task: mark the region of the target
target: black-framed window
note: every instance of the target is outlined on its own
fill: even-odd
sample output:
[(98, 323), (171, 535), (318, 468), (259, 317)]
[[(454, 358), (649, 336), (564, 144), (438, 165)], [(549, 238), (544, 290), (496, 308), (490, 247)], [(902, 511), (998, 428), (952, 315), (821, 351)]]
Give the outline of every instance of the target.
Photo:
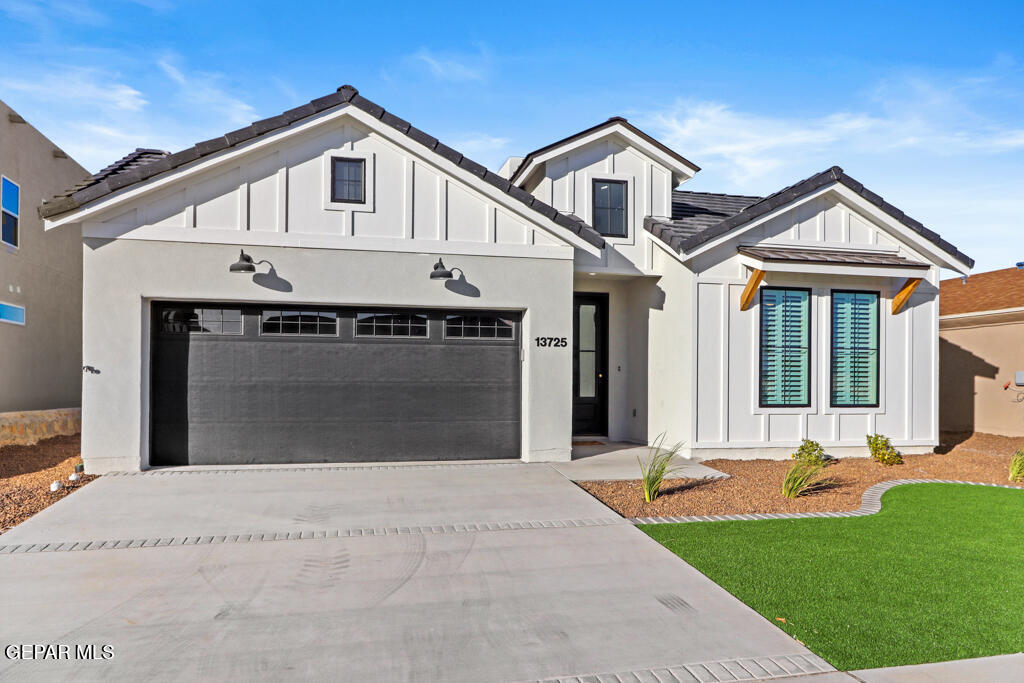
[(8, 178), (0, 176), (0, 242), (12, 247), (19, 247), (20, 198), (20, 186)]
[(594, 180), (592, 185), (593, 221), (593, 227), (601, 235), (613, 237), (627, 237), (627, 182), (615, 180)]
[(445, 337), (461, 339), (513, 339), (514, 322), (497, 316), (466, 314), (447, 314), (445, 318)]
[(345, 203), (361, 203), (365, 201), (365, 171), (366, 163), (365, 159), (357, 158), (331, 157), (331, 201)]
[(359, 312), (356, 316), (356, 336), (428, 338), (428, 316), (424, 313), (400, 312)]
[(261, 323), (260, 330), (262, 335), (336, 336), (338, 332), (338, 314), (334, 311), (288, 310), (263, 310), (261, 314)]
[(832, 407), (875, 407), (879, 406), (880, 292), (844, 290), (831, 290), (831, 370), (830, 391)]
[(163, 334), (196, 334), (239, 335), (243, 334), (241, 308), (210, 308), (170, 307), (162, 309), (161, 314), (160, 329)]
[(761, 291), (760, 318), (760, 357), (759, 406), (764, 407), (806, 407), (810, 406), (811, 368), (811, 290), (802, 288), (763, 287)]

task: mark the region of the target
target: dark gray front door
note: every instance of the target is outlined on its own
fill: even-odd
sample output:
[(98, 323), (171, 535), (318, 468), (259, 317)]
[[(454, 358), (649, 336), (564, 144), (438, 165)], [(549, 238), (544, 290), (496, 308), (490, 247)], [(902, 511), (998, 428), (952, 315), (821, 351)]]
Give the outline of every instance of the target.
[(151, 388), (151, 465), (400, 461), (520, 458), (520, 381), (519, 313), (322, 307), (242, 306), (232, 304), (158, 303), (153, 306)]
[(573, 333), (573, 435), (607, 435), (607, 325), (608, 295), (599, 293), (574, 294)]

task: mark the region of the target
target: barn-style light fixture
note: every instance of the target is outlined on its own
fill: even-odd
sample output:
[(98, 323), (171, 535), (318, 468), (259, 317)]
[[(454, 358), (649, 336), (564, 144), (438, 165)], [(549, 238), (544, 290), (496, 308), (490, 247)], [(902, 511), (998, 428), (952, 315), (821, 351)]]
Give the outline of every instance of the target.
[(244, 250), (240, 250), (240, 255), (238, 261), (233, 264), (229, 267), (229, 272), (234, 273), (246, 273), (251, 274), (256, 272), (256, 268), (254, 263), (252, 257), (245, 253)]
[(452, 270), (447, 269), (440, 258), (439, 258), (438, 262), (433, 266), (433, 270), (430, 274), (430, 279), (443, 280), (451, 280), (454, 276)]

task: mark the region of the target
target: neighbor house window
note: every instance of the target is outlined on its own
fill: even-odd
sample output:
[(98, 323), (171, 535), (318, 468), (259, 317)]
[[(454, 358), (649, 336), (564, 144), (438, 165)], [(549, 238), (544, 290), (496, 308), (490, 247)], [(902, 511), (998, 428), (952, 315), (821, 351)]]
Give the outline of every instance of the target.
[(348, 158), (332, 157), (331, 162), (331, 202), (360, 203), (365, 202), (365, 160)]
[(445, 338), (478, 339), (496, 338), (501, 339), (513, 339), (513, 322), (496, 316), (452, 314), (445, 317)]
[(878, 407), (879, 400), (879, 294), (875, 292), (833, 290), (832, 295), (831, 322), (831, 406), (836, 407)]
[(263, 310), (261, 318), (261, 334), (267, 335), (334, 336), (338, 335), (337, 313), (332, 311), (303, 311)]
[(161, 332), (172, 334), (211, 334), (242, 335), (242, 323), (241, 310), (237, 308), (204, 308), (176, 307), (163, 309), (161, 316)]
[(761, 291), (760, 322), (760, 379), (759, 406), (764, 407), (806, 407), (810, 405), (810, 352), (811, 348), (810, 321), (810, 289), (764, 287)]
[(25, 325), (26, 319), (25, 313), (26, 309), (23, 307), (10, 304), (0, 303), (0, 322), (4, 322), (19, 325)]
[(627, 185), (626, 181), (593, 180), (593, 226), (601, 235), (615, 237), (625, 237), (627, 233), (626, 210), (626, 189)]
[(20, 200), (20, 188), (17, 184), (3, 176), (0, 180), (0, 242), (17, 248), (19, 240)]
[(359, 312), (356, 318), (356, 336), (393, 337), (409, 337), (426, 338), (428, 334), (427, 327), (428, 319), (426, 314), (418, 313), (386, 312)]

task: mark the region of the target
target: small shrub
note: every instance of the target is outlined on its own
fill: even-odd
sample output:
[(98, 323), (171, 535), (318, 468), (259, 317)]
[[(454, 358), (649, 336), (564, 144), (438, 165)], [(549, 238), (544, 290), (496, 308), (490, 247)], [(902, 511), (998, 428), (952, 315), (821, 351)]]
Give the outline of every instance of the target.
[(801, 461), (810, 465), (824, 466), (826, 463), (826, 458), (824, 449), (818, 442), (808, 439), (804, 439), (797, 451), (793, 453), (792, 458)]
[(673, 464), (672, 460), (683, 446), (682, 442), (677, 443), (670, 448), (663, 449), (665, 435), (663, 432), (654, 442), (649, 449), (649, 457), (646, 463), (637, 458), (640, 465), (642, 485), (645, 501), (649, 503), (657, 499), (660, 492), (660, 487), (664, 479), (671, 473), (681, 468)]
[(1017, 450), (1015, 454), (1011, 457), (1009, 473), (1009, 481), (1014, 482), (1024, 482), (1024, 448)]
[(794, 463), (785, 476), (782, 488), (783, 495), (788, 498), (796, 498), (835, 483), (829, 479), (816, 478), (819, 472), (823, 469), (823, 465), (816, 465), (801, 461)]
[(871, 458), (880, 463), (887, 466), (903, 464), (903, 460), (901, 454), (893, 447), (889, 438), (879, 434), (876, 434), (867, 436), (867, 444), (869, 448)]

